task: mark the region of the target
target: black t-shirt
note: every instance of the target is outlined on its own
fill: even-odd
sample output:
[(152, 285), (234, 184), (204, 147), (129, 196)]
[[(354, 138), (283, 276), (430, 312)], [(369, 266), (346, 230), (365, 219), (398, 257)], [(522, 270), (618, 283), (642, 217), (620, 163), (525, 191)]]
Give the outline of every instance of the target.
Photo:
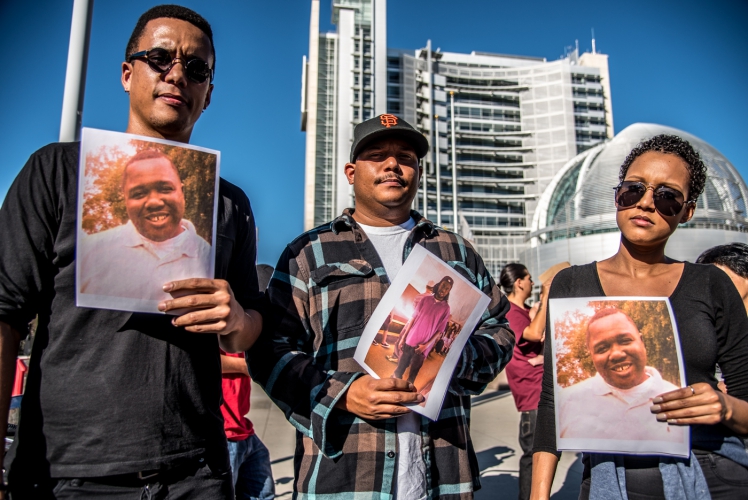
[[(38, 313), (39, 319), (21, 411), (21, 420), (15, 444), (6, 460), (11, 481), (57, 477), (94, 477), (170, 467), (179, 461), (205, 453), (219, 461), (228, 460), (221, 411), (221, 375), (218, 343), (216, 335), (193, 334), (172, 326), (168, 316), (75, 307), (75, 255), (79, 143), (50, 144), (33, 154), (11, 187), (0, 210), (0, 319), (24, 334), (28, 322)], [(221, 179), (219, 189), (215, 276), (228, 280), (239, 304), (248, 309), (260, 309), (262, 295), (258, 288), (255, 264), (256, 242), (254, 221), (248, 198), (239, 188)]]
[[(748, 402), (748, 317), (738, 292), (728, 276), (716, 266), (686, 263), (681, 278), (670, 298), (679, 333), (687, 384), (706, 382), (716, 389), (715, 364), (719, 362), (730, 395)], [(543, 383), (533, 449), (557, 454), (554, 409), (553, 374), (551, 342), (546, 342)], [(548, 298), (559, 298), (605, 296), (597, 272), (596, 263), (578, 266), (561, 271), (554, 279)], [(726, 435), (735, 434), (723, 425), (713, 426), (691, 425), (693, 437), (704, 427), (714, 427)]]

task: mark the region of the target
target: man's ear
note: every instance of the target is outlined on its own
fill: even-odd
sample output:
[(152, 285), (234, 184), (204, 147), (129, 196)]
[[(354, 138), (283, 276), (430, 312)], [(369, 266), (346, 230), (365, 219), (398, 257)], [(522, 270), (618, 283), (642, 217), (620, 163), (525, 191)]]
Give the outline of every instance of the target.
[(121, 82), (125, 92), (128, 93), (130, 92), (130, 88), (133, 69), (132, 63), (124, 62), (122, 64), (122, 69)]
[(344, 168), (345, 168), (345, 175), (348, 180), (350, 186), (354, 184), (355, 164), (355, 163), (347, 163)]
[(205, 100), (203, 107), (203, 111), (208, 108), (209, 104), (210, 105), (212, 93), (214, 87), (215, 86), (211, 83), (208, 88)]

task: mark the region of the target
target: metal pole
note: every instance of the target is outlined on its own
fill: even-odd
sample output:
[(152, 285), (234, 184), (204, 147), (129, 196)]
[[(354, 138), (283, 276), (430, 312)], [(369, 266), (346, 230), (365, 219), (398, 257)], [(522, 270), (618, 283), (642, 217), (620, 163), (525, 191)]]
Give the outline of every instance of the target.
[[(429, 126), (429, 144), (430, 146), (429, 155), (430, 164), (433, 168), (433, 126), (432, 103), (432, 79), (431, 56), (431, 40), (427, 40), (427, 44), (426, 48), (427, 54), (426, 58), (427, 72), (427, 106)], [(428, 191), (427, 172), (428, 168), (424, 168), (423, 185), (423, 216), (428, 219)]]
[[(439, 136), (437, 132), (434, 146), (434, 152), (436, 175), (436, 198), (437, 220), (437, 226), (442, 226), (441, 188), (440, 163), (440, 151), (438, 143), (439, 139)], [(439, 116), (435, 115), (434, 125), (437, 126)]]
[(452, 179), (453, 211), (453, 219), (454, 231), (457, 232), (457, 205), (458, 207), (457, 198), (457, 182), (456, 151), (455, 128), (454, 94), (454, 91), (450, 91), (451, 113), (451, 131), (452, 153)]
[(76, 141), (80, 139), (80, 134), (85, 88), (87, 63), (93, 6), (94, 0), (74, 0), (64, 93), (60, 129), (59, 142), (66, 142)]

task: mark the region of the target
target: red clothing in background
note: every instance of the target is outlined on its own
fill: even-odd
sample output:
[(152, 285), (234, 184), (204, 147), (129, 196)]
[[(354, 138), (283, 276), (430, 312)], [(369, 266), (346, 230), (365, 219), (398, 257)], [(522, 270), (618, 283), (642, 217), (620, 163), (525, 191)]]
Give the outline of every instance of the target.
[(512, 358), (506, 368), (507, 379), (518, 411), (530, 411), (538, 408), (543, 374), (543, 365), (533, 366), (527, 360), (543, 353), (543, 342), (531, 342), (522, 338), (522, 332), (530, 323), (529, 310), (510, 303), (510, 310), (506, 316), (511, 329), (515, 332), (516, 340)]
[[(250, 407), (251, 378), (247, 375), (240, 373), (223, 373), (222, 378), (223, 402), (221, 406), (221, 411), (223, 415), (225, 432), (228, 440), (233, 441), (241, 441), (246, 439), (254, 434), (253, 426), (250, 420), (244, 416), (249, 413)], [(221, 354), (227, 356), (244, 358), (244, 353), (226, 353), (221, 350)]]

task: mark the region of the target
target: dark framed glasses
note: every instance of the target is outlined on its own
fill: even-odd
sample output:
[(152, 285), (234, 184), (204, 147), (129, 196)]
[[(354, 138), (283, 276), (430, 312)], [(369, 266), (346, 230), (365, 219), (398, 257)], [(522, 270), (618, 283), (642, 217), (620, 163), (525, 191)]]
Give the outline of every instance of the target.
[(153, 71), (163, 74), (168, 72), (175, 65), (177, 61), (182, 63), (184, 67), (186, 76), (192, 81), (199, 84), (208, 80), (212, 81), (213, 77), (213, 70), (209, 67), (207, 62), (199, 58), (193, 58), (186, 60), (179, 58), (173, 58), (168, 50), (161, 48), (152, 48), (152, 49), (131, 54), (128, 59), (128, 63), (135, 59), (144, 59)]
[(675, 216), (680, 212), (685, 204), (693, 203), (693, 201), (686, 201), (684, 196), (680, 191), (663, 185), (655, 186), (636, 181), (623, 181), (615, 188), (615, 201), (620, 208), (630, 208), (636, 205), (644, 196), (648, 189), (652, 189), (655, 209), (662, 215), (667, 216)]

